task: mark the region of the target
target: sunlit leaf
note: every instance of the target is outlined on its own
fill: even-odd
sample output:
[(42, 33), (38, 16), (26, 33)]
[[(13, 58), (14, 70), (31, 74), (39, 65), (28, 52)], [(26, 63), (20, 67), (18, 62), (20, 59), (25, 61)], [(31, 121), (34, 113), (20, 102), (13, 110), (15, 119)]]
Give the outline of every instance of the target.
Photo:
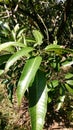
[(9, 47), (3, 50), (5, 51), (13, 54), (15, 52), (15, 48), (12, 46)]
[[(22, 33), (25, 31), (25, 27), (23, 30), (22, 28), (19, 32), (17, 36), (17, 38), (21, 37)], [(24, 35), (24, 37), (25, 37), (25, 36)]]
[(48, 45), (45, 49), (46, 52), (53, 51), (59, 54), (61, 54), (65, 52), (70, 53), (72, 53), (73, 55), (73, 50), (72, 49), (64, 48), (62, 46), (54, 44), (49, 44), (51, 45)]
[(59, 82), (58, 84), (58, 80), (54, 80), (50, 82), (48, 82), (48, 84), (50, 88), (54, 88), (58, 86)]
[(65, 95), (59, 97), (59, 102), (56, 109), (58, 111), (62, 106), (65, 99)]
[(1, 76), (4, 72), (5, 71), (0, 69), (0, 74)]
[(29, 110), (31, 118), (32, 130), (42, 130), (43, 128), (45, 117), (47, 110), (47, 102), (48, 98), (47, 93), (47, 89), (45, 77), (44, 73), (40, 71), (38, 71), (33, 84), (32, 87), (29, 88)]
[(12, 32), (12, 37), (15, 42), (16, 39), (16, 34), (13, 29), (12, 31), (11, 34)]
[(73, 80), (66, 80), (66, 83), (73, 86)]
[(30, 47), (26, 47), (24, 48), (23, 48), (10, 57), (6, 64), (5, 70), (7, 71), (9, 68), (11, 66), (20, 58), (23, 56), (26, 56), (27, 57), (29, 52), (30, 52), (34, 49)]
[(41, 63), (42, 58), (39, 56), (37, 56), (37, 57), (29, 59), (25, 65), (22, 72), (21, 76), (19, 80), (17, 90), (17, 95), (18, 103), (20, 106), (22, 99), (22, 98), (26, 90), (29, 86), (33, 78), (34, 78), (37, 71)]
[(68, 73), (65, 75), (65, 79), (68, 79), (73, 78), (73, 74), (72, 73)]
[(62, 62), (62, 67), (67, 67), (73, 65), (73, 61), (67, 61), (63, 63)]
[(68, 93), (71, 93), (73, 96), (73, 89), (67, 84), (65, 84), (66, 89), (70, 92)]
[(19, 28), (19, 24), (16, 24), (13, 30), (15, 31), (13, 32), (17, 32)]
[(43, 36), (40, 31), (36, 30), (33, 30), (33, 34), (35, 38), (36, 42), (35, 47), (37, 45), (41, 45), (43, 42)]
[(10, 31), (10, 28), (7, 22), (3, 24), (4, 27)]
[(7, 43), (0, 44), (0, 51), (4, 50), (9, 47), (12, 46), (25, 47), (25, 45), (21, 43), (15, 42), (5, 42)]
[(35, 43), (35, 40), (29, 38), (29, 39), (26, 38), (27, 43), (28, 42)]

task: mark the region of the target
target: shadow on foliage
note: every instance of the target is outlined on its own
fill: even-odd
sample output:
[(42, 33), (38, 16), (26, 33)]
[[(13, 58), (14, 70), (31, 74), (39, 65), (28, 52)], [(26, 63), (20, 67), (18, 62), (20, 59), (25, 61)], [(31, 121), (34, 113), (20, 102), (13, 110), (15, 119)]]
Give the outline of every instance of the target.
[(0, 130), (4, 130), (8, 123), (8, 121), (7, 117), (2, 114), (2, 112), (0, 112)]
[[(45, 128), (49, 128), (51, 125), (51, 128), (53, 124), (58, 123), (58, 126), (57, 126), (59, 130), (61, 128), (67, 127), (65, 128), (73, 128), (73, 124), (72, 126), (71, 123), (67, 116), (67, 111), (62, 109), (58, 110), (60, 111), (56, 111), (53, 109), (53, 105), (51, 104), (52, 105), (48, 105), (48, 111), (46, 117), (46, 119)], [(57, 128), (54, 128), (54, 129), (58, 129)], [(55, 125), (55, 127), (56, 127), (56, 126)], [(53, 130), (53, 128), (52, 129)]]

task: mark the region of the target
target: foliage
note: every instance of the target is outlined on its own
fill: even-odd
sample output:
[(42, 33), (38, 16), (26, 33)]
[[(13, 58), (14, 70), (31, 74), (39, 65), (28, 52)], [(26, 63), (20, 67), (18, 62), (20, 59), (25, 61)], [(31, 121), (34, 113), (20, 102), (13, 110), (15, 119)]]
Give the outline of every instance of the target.
[[(62, 2), (58, 4), (53, 0), (51, 0), (49, 3), (48, 0), (44, 1), (26, 0), (27, 1), (21, 0), (23, 1), (19, 0), (17, 1), (11, 2), (11, 4), (5, 3), (0, 1), (2, 6), (1, 7), (0, 30), (1, 28), (0, 37), (0, 74), (4, 80), (3, 79), (3, 83), (7, 85), (8, 92), (10, 100), (12, 101), (13, 89), (16, 89), (17, 95), (18, 104), (20, 105), (23, 97), (25, 93), (25, 95), (29, 101), (29, 110), (31, 118), (32, 130), (42, 130), (44, 124), (46, 112), (47, 110), (47, 103), (49, 103), (53, 102), (55, 105), (55, 109), (58, 110), (62, 107), (67, 94), (73, 95), (73, 76), (72, 72), (67, 73), (61, 70), (73, 64), (73, 42), (72, 44), (73, 38), (73, 24), (72, 20), (73, 16), (73, 11), (72, 7), (73, 3), (72, 0), (68, 0), (64, 3), (62, 3)], [(69, 11), (70, 13), (67, 12)]]

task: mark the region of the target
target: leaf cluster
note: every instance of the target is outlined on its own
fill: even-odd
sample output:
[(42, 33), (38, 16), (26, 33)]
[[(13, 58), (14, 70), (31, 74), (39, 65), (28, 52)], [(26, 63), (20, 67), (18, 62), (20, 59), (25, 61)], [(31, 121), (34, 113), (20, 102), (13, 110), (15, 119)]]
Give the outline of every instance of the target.
[[(67, 8), (68, 4), (68, 1), (64, 2), (66, 3), (61, 3), (57, 4), (56, 2), (51, 0), (50, 2), (46, 1), (27, 0), (25, 1), (18, 0), (15, 5), (13, 3), (10, 10), (10, 4), (6, 4), (1, 7), (1, 15), (0, 30), (1, 28), (0, 37), (0, 74), (2, 79), (3, 77), (3, 83), (7, 85), (6, 86), (8, 91), (9, 98), (12, 102), (12, 99), (13, 91), (16, 90), (18, 103), (20, 106), (24, 95), (25, 95), (29, 101), (29, 110), (31, 118), (32, 130), (42, 130), (44, 125), (45, 117), (47, 110), (47, 104), (53, 102), (54, 106), (57, 111), (62, 107), (63, 107), (64, 102), (68, 94), (73, 95), (73, 76), (72, 71), (68, 73), (68, 67), (70, 68), (73, 64), (73, 59), (72, 38), (72, 32), (73, 26), (72, 19), (71, 15), (67, 12), (68, 10), (72, 12), (72, 8)], [(73, 4), (71, 0), (69, 5)], [(8, 16), (8, 19), (4, 18)], [(66, 73), (65, 71), (66, 68)]]

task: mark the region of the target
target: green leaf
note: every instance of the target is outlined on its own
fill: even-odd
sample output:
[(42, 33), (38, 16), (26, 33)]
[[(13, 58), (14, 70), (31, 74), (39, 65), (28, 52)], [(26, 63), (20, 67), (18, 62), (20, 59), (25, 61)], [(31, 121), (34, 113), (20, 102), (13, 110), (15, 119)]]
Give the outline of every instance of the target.
[(73, 89), (67, 84), (65, 84), (66, 89), (70, 92), (68, 93), (71, 93), (73, 96)]
[(19, 24), (16, 24), (13, 30), (11, 31), (13, 40), (16, 41), (16, 38), (17, 32), (19, 28)]
[(73, 74), (72, 73), (68, 73), (65, 75), (65, 79), (69, 79), (73, 78)]
[(73, 49), (63, 48), (62, 46), (54, 44), (49, 44), (51, 45), (48, 45), (45, 49), (46, 52), (53, 51), (56, 53), (60, 54), (65, 53), (63, 52), (72, 53), (73, 55)]
[(6, 64), (5, 68), (6, 72), (9, 68), (11, 66), (20, 58), (23, 56), (29, 56), (27, 54), (33, 50), (34, 49), (30, 47), (26, 47), (24, 48), (23, 48), (10, 57)]
[(4, 50), (9, 47), (12, 46), (14, 46), (25, 47), (24, 44), (16, 42), (5, 42), (7, 43), (0, 44), (0, 51)]
[(16, 24), (13, 30), (14, 30), (15, 34), (19, 29), (19, 24)]
[(19, 80), (17, 90), (17, 94), (18, 104), (20, 105), (24, 94), (26, 90), (29, 86), (31, 82), (35, 76), (36, 73), (41, 63), (42, 59), (40, 56), (37, 56), (37, 57), (29, 59), (25, 65), (23, 69), (23, 71)]
[(37, 73), (33, 84), (32, 87), (29, 88), (29, 110), (31, 118), (32, 130), (42, 130), (43, 128), (45, 117), (47, 110), (47, 102), (48, 98), (47, 93), (47, 88), (46, 84), (45, 77), (44, 73), (42, 71), (38, 71)]
[(56, 109), (58, 111), (62, 106), (65, 99), (65, 95), (63, 95), (59, 97), (59, 102)]
[(32, 42), (30, 43), (35, 43), (35, 40), (34, 40), (30, 38), (26, 38), (26, 40), (28, 43)]
[[(18, 34), (17, 37), (17, 38), (21, 37), (22, 33), (25, 31), (25, 27), (24, 29), (21, 29)], [(24, 36), (25, 38), (25, 35)]]
[(73, 86), (73, 80), (67, 80), (66, 83), (72, 86)]
[(64, 102), (65, 98), (65, 89), (64, 85), (60, 83), (60, 84), (59, 88), (60, 86), (59, 93), (60, 93), (58, 98), (57, 99), (57, 106), (56, 110), (58, 111), (62, 106)]
[(3, 24), (3, 28), (4, 28), (10, 31), (10, 28), (7, 22)]
[(1, 55), (0, 58), (0, 65), (7, 62), (7, 61), (10, 57), (12, 54), (3, 54), (5, 55)]
[(4, 72), (5, 71), (0, 69), (0, 74), (1, 76)]
[(59, 85), (59, 84), (58, 80), (54, 80), (50, 82), (48, 82), (49, 88), (48, 86), (48, 90), (53, 89)]
[(62, 68), (65, 67), (71, 66), (73, 63), (73, 61), (64, 61), (66, 62), (62, 63)]
[(12, 30), (11, 34), (12, 32), (12, 37), (13, 41), (16, 41), (16, 34), (14, 30)]
[(12, 46), (9, 47), (3, 50), (5, 51), (13, 54), (14, 53), (16, 49)]
[(43, 36), (40, 31), (36, 30), (33, 30), (33, 34), (35, 38), (36, 42), (35, 47), (37, 45), (41, 45), (43, 42)]
[(58, 80), (54, 80), (53, 79), (52, 84), (54, 88), (58, 86), (59, 85)]

